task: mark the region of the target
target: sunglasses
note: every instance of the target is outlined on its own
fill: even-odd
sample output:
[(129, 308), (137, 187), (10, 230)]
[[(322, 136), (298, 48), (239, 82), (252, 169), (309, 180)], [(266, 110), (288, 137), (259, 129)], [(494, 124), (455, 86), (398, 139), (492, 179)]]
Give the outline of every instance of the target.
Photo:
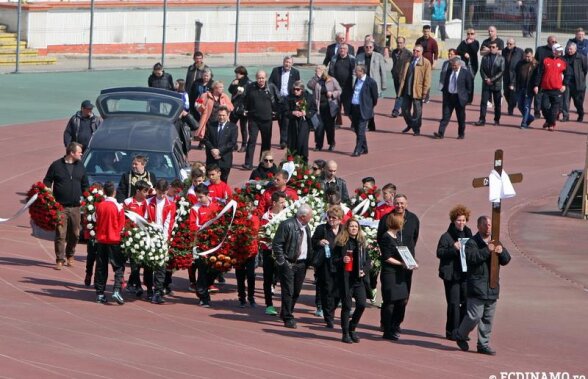
[(318, 167), (312, 167), (312, 170), (316, 170), (314, 171), (321, 169)]
[(467, 35), (475, 35), (475, 33), (467, 33)]
[(263, 161), (269, 163), (271, 163), (275, 160), (271, 159), (264, 159)]

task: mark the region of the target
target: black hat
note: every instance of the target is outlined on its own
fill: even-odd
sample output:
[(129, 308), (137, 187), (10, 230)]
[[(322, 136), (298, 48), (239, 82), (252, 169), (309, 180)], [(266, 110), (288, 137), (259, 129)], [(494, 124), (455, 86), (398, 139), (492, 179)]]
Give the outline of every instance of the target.
[(95, 107), (94, 106), (91, 102), (90, 100), (84, 100), (81, 104), (81, 108), (87, 108), (91, 109)]

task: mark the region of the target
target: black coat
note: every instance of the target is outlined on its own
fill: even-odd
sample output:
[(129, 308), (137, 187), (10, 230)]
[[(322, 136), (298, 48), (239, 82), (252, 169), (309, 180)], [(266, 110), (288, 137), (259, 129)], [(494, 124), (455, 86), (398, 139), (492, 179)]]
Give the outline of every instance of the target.
[(248, 113), (248, 117), (256, 121), (269, 121), (273, 119), (273, 115), (281, 112), (281, 98), (279, 95), (279, 91), (273, 83), (266, 82), (266, 85), (262, 89), (256, 82), (252, 82), (245, 88), (244, 108)]
[[(363, 281), (366, 288), (369, 286), (369, 275), (372, 265), (370, 257), (365, 246), (361, 245), (357, 241), (350, 238), (345, 246), (334, 245), (333, 254), (333, 263), (336, 268), (336, 274), (338, 281), (340, 294), (342, 298), (344, 298), (349, 295), (349, 290), (352, 284), (358, 280)], [(348, 250), (353, 250), (353, 268), (351, 272), (345, 271), (344, 266), (343, 258), (347, 253)], [(360, 271), (362, 271), (365, 275), (360, 278)]]
[(523, 59), (524, 55), (524, 51), (520, 48), (515, 46), (514, 48), (506, 48), (502, 51), (502, 55), (505, 60), (505, 72), (503, 76), (503, 83), (505, 87), (512, 85), (515, 81), (516, 71), (516, 67), (519, 62)]
[(345, 180), (339, 177), (335, 177), (335, 183), (327, 183), (327, 178), (321, 178), (320, 183), (322, 188), (325, 193), (330, 189), (333, 188), (337, 190), (341, 197), (341, 202), (345, 203), (349, 202), (350, 198)]
[[(272, 242), (272, 249), (274, 257), (278, 266), (282, 266), (287, 262), (292, 263), (296, 261), (299, 245), (298, 241), (299, 239), (300, 225), (295, 216), (280, 223)], [(309, 226), (305, 225), (307, 240), (307, 262), (312, 262), (312, 253), (311, 234)]]
[(462, 232), (458, 231), (453, 223), (451, 223), (446, 233), (441, 236), (437, 248), (437, 258), (439, 258), (439, 277), (444, 280), (449, 281), (460, 281), (465, 279), (466, 275), (462, 270), (461, 264), (460, 251), (454, 247), (454, 243), (460, 238), (471, 238), (472, 236), (471, 230), (466, 226)]
[(89, 182), (86, 175), (86, 171), (81, 161), (77, 161), (72, 164), (73, 168), (71, 176), (64, 158), (60, 158), (51, 164), (42, 182), (48, 187), (52, 188), (53, 194), (57, 202), (66, 207), (79, 207), (82, 194), (89, 186)]
[(570, 69), (573, 74), (573, 78), (571, 78), (569, 85), (574, 88), (578, 91), (585, 91), (586, 87), (586, 76), (588, 72), (588, 62), (587, 57), (579, 53), (575, 53), (573, 56), (565, 55), (564, 58)]
[[(482, 300), (496, 300), (499, 296), (499, 286), (492, 289), (489, 284), (491, 257), (490, 252), (487, 245), (479, 233), (478, 233), (466, 243), (466, 261), (468, 266), (467, 279), (467, 290), (468, 296)], [(503, 251), (499, 256), (499, 262), (501, 266), (507, 265), (510, 261), (511, 257), (506, 249), (503, 246)]]
[[(328, 66), (331, 62), (334, 55), (335, 57), (335, 49), (337, 45), (337, 43), (333, 43), (327, 47), (326, 53), (325, 57), (323, 61), (323, 65)], [(347, 44), (349, 48), (348, 49), (348, 54), (352, 55), (356, 55), (354, 53), (354, 48), (351, 44)]]
[[(326, 266), (327, 271), (332, 273), (336, 272), (336, 267), (333, 261), (336, 234), (332, 230), (329, 224), (325, 223), (317, 226), (311, 240), (314, 254), (312, 265), (313, 267), (318, 268)], [(331, 252), (331, 257), (326, 259), (325, 248), (319, 242), (324, 239), (329, 241), (329, 248)], [(343, 226), (339, 226), (339, 232), (343, 231)]]
[(64, 146), (67, 147), (72, 142), (79, 142), (82, 146), (84, 151), (87, 147), (91, 138), (94, 133), (102, 123), (102, 119), (98, 116), (93, 114), (88, 118), (84, 118), (81, 111), (79, 111), (70, 118), (63, 135), (64, 141)]
[(273, 177), (278, 171), (278, 167), (275, 165), (273, 165), (269, 168), (267, 168), (261, 164), (258, 167), (253, 170), (250, 176), (249, 180), (265, 180), (269, 179), (269, 178), (268, 174), (272, 174)]
[(171, 91), (175, 90), (174, 86), (174, 82), (172, 76), (164, 71), (161, 77), (159, 77), (152, 73), (148, 79), (148, 86), (154, 88), (166, 89)]
[[(475, 76), (479, 69), (478, 52), (480, 48), (480, 43), (476, 40), (468, 44), (464, 40), (459, 44), (457, 48), (457, 52), (461, 57), (461, 59), (465, 62), (467, 67), (471, 70), (473, 76)], [(469, 54), (469, 58), (465, 58), (465, 53)]]
[[(214, 122), (206, 127), (205, 135), (203, 142), (206, 147), (206, 164), (217, 164), (221, 168), (232, 168), (233, 154), (234, 147), (237, 143), (237, 126), (231, 122), (226, 122), (223, 131), (219, 135), (219, 122)], [(212, 149), (219, 149), (221, 157), (220, 160), (214, 158), (211, 152)]]
[[(273, 84), (277, 88), (279, 94), (281, 87), (281, 77), (284, 70), (282, 66), (274, 67), (269, 77), (268, 82)], [(292, 93), (293, 86), (296, 81), (300, 80), (300, 72), (296, 68), (292, 67), (290, 70), (289, 80), (287, 85), (289, 94)]]
[[(415, 249), (419, 234), (420, 222), (417, 216), (413, 213), (407, 210), (405, 210), (403, 229), (398, 234), (398, 241), (400, 245), (408, 247), (414, 257), (416, 257), (416, 253)], [(395, 211), (392, 211), (381, 218), (379, 222), (377, 234), (378, 238), (378, 243), (382, 236), (384, 236), (387, 231), (386, 222), (387, 218)]]
[[(486, 54), (482, 59), (480, 67), (480, 71), (481, 77), (483, 81), (482, 88), (488, 88), (492, 91), (500, 91), (502, 88), (502, 80), (505, 70), (505, 61), (503, 56), (496, 54), (494, 60), (493, 64), (491, 64), (491, 54)], [(486, 78), (492, 80), (492, 84), (488, 86), (485, 82)]]
[(393, 258), (402, 262), (402, 259), (397, 249), (399, 242), (386, 232), (379, 240), (379, 245), (381, 254), (380, 258), (382, 262), (380, 275), (382, 292), (382, 299), (387, 302), (391, 302), (409, 298), (409, 283), (411, 271), (402, 266), (388, 263), (386, 259)]
[(524, 60), (519, 61), (515, 69), (515, 80), (514, 85), (517, 92), (518, 92), (524, 89), (527, 96), (534, 96), (533, 87), (535, 86), (537, 71), (538, 64), (534, 59), (532, 62), (528, 62)]

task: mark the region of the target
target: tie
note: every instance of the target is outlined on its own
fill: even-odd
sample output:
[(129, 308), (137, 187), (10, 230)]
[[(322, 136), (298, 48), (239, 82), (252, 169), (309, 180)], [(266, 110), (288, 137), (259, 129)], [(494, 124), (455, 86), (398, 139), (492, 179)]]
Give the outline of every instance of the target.
[(224, 122), (223, 124), (220, 124), (219, 131), (219, 135), (223, 132), (224, 128), (224, 124), (225, 126)]
[(451, 93), (457, 93), (456, 88), (457, 72), (455, 71), (452, 73), (450, 86), (449, 91)]

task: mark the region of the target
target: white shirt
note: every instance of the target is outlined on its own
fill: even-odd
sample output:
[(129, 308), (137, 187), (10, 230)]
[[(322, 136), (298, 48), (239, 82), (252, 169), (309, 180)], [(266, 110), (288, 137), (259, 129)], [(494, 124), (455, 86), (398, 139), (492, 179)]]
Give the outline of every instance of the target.
[(355, 84), (354, 91), (352, 99), (352, 104), (356, 105), (360, 105), (360, 100), (359, 96), (364, 83), (367, 76), (367, 74), (364, 74), (363, 77), (357, 79)]
[(284, 69), (281, 76), (281, 80), (280, 95), (285, 97), (289, 95), (288, 88), (288, 84), (291, 70), (285, 71)]
[(301, 260), (306, 259), (308, 254), (308, 246), (307, 241), (306, 226), (301, 224), (297, 219), (298, 224), (302, 231), (301, 247), (300, 250), (301, 251), (300, 256), (296, 259)]
[(160, 199), (156, 197), (156, 212), (155, 223), (158, 225), (163, 226), (163, 221), (164, 223), (163, 216), (163, 210), (165, 203), (166, 199), (164, 198)]

